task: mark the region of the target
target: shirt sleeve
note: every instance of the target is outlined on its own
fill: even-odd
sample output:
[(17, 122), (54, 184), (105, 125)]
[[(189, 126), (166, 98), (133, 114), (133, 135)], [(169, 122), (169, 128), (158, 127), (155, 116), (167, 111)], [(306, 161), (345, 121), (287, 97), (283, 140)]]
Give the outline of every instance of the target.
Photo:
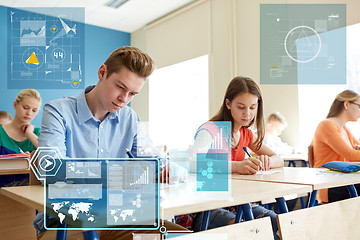
[(57, 148), (60, 152), (62, 156), (59, 157), (66, 157), (66, 149), (65, 142), (66, 130), (63, 116), (61, 110), (57, 107), (48, 103), (44, 106), (43, 110), (42, 127), (41, 125), (40, 135), (38, 139), (39, 147), (52, 147)]
[[(333, 151), (342, 156), (347, 160), (350, 161), (359, 161), (360, 157), (360, 151), (354, 149), (345, 142), (341, 136), (341, 134), (340, 129), (336, 127), (336, 125), (328, 121), (323, 121), (325, 122), (320, 123), (318, 131), (316, 133), (318, 138), (320, 139), (330, 147)], [(350, 138), (349, 133), (348, 136)]]

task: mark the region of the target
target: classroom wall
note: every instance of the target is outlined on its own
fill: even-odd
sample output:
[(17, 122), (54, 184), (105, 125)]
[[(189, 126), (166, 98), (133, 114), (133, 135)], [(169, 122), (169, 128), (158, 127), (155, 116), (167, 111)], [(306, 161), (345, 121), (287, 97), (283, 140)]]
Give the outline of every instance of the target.
[[(200, 0), (184, 9), (174, 13), (155, 23), (157, 29), (172, 23), (171, 28), (167, 27), (155, 35), (151, 34), (152, 26), (143, 28), (131, 34), (132, 45), (137, 45), (148, 51), (154, 58), (155, 62), (161, 60), (160, 67), (175, 63), (172, 52), (180, 46), (184, 46), (183, 42), (185, 38), (187, 42), (191, 41), (195, 44), (186, 45), (186, 49), (179, 49), (191, 53), (198, 53), (200, 44), (205, 51), (204, 46), (208, 46), (207, 50), (210, 57), (209, 70), (210, 85), (209, 94), (209, 117), (216, 113), (222, 101), (226, 87), (233, 76), (240, 75), (251, 76), (255, 81), (260, 82), (260, 4), (332, 4), (347, 4), (347, 26), (360, 22), (360, 16), (357, 12), (360, 8), (360, 1), (356, 0), (261, 0)], [(260, 85), (260, 86), (263, 94), (265, 111), (265, 117), (275, 111), (281, 112), (289, 122), (289, 126), (282, 135), (283, 139), (292, 145), (299, 146), (299, 122), (298, 89), (297, 85)], [(184, 35), (177, 38), (171, 38), (171, 44), (160, 44), (158, 49), (153, 48), (150, 43), (176, 35), (179, 28), (184, 28), (185, 24), (188, 32), (195, 32), (195, 35)], [(141, 97), (133, 100), (133, 106), (137, 112), (143, 112), (142, 119), (148, 121), (148, 109), (146, 105), (141, 105), (139, 101), (145, 101), (149, 98), (145, 88)], [(190, 11), (198, 11), (203, 13), (191, 17)], [(167, 53), (167, 58), (157, 58), (161, 52)], [(314, 106), (316, 109), (316, 96), (308, 96), (314, 98)], [(182, 57), (186, 54), (181, 52)], [(202, 25), (196, 23), (200, 21)], [(182, 61), (186, 59), (176, 59)]]
[[(86, 85), (94, 85), (98, 82), (97, 71), (101, 64), (103, 64), (112, 51), (122, 46), (130, 45), (130, 33), (123, 32), (104, 28), (86, 24), (85, 27), (85, 79)], [(0, 71), (1, 75), (0, 82), (1, 86), (0, 103), (0, 109), (10, 112), (14, 116), (15, 112), (12, 104), (16, 96), (21, 89), (21, 85), (18, 89), (7, 89), (7, 19), (7, 8), (3, 6), (0, 6)], [(43, 104), (52, 100), (66, 96), (78, 95), (83, 89), (39, 89), (39, 91), (43, 100)], [(41, 110), (32, 123), (37, 127), (41, 126), (42, 111)]]

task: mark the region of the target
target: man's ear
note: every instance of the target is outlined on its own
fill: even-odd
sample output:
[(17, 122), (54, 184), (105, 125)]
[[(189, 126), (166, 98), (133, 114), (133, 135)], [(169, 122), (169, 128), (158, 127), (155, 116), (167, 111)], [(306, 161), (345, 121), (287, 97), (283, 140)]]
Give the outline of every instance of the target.
[(106, 79), (107, 73), (107, 68), (105, 64), (102, 64), (99, 69), (98, 72), (98, 76), (100, 81), (101, 80)]
[(14, 110), (15, 109), (16, 109), (17, 104), (15, 100), (13, 103)]

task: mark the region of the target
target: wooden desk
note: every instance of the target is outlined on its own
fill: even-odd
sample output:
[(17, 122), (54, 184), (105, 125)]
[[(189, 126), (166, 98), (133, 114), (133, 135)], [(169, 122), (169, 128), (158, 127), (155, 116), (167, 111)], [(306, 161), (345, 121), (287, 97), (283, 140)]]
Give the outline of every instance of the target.
[[(175, 185), (169, 185), (161, 190), (161, 195), (163, 199), (161, 202), (161, 218), (171, 218), (178, 215), (191, 213), (244, 204), (270, 198), (278, 198), (287, 195), (297, 193), (309, 192), (313, 189), (310, 186), (273, 183), (250, 181), (231, 180), (231, 186), (232, 190), (231, 198), (227, 200), (213, 200), (206, 198), (204, 199), (205, 194), (202, 192), (197, 192), (194, 186), (194, 181), (191, 181)], [(0, 193), (29, 207), (43, 211), (44, 201), (44, 191), (43, 186), (37, 185), (30, 186), (26, 186), (6, 188), (1, 188)]]
[[(32, 224), (35, 217), (35, 209), (43, 210), (42, 204), (39, 204), (39, 201), (43, 202), (43, 193), (42, 186), (21, 186), (19, 187), (9, 187), (0, 189), (0, 233), (1, 239), (19, 239), (32, 240), (36, 239), (36, 234), (35, 229)], [(41, 188), (33, 188), (35, 187), (41, 187)]]
[(161, 190), (161, 196), (164, 200), (161, 203), (161, 211), (165, 213), (161, 218), (171, 218), (175, 216), (220, 208), (239, 205), (247, 203), (259, 201), (271, 198), (278, 198), (286, 195), (298, 193), (311, 192), (312, 190), (311, 186), (282, 184), (266, 182), (246, 181), (240, 181), (232, 179), (231, 182), (231, 199), (225, 200), (215, 200), (207, 199), (205, 193), (197, 192), (192, 182), (183, 183), (175, 185), (170, 185), (168, 187)]
[(350, 185), (360, 183), (360, 173), (352, 173), (348, 174), (344, 173), (338, 173), (324, 172), (327, 170), (323, 168), (297, 168), (283, 167), (285, 168), (272, 169), (280, 172), (269, 175), (268, 174), (244, 175), (239, 175), (233, 174), (232, 177), (234, 179), (244, 180), (265, 182), (282, 183), (292, 184), (305, 185), (311, 186), (313, 191), (312, 198), (316, 197), (316, 190), (320, 189), (337, 187)]
[(9, 169), (5, 170), (1, 170), (0, 172), (0, 175), (8, 175), (23, 174), (29, 174), (30, 172), (30, 170), (28, 169), (19, 170), (13, 169)]
[[(23, 204), (35, 210), (44, 211), (44, 187), (41, 185), (33, 185), (31, 186), (25, 186), (9, 187), (1, 188), (0, 190), (0, 194), (7, 196), (7, 197)], [(34, 212), (34, 217), (35, 215), (35, 211)]]

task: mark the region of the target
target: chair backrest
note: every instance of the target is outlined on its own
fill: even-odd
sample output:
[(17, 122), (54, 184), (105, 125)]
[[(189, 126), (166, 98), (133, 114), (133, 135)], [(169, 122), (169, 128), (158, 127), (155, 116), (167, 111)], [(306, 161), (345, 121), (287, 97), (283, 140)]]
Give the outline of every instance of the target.
[(277, 215), (277, 218), (281, 239), (285, 240), (310, 239), (310, 240), (314, 239), (318, 240), (323, 239), (359, 239), (360, 233), (359, 222), (360, 198), (352, 198), (345, 200), (305, 209), (298, 210), (287, 213)]
[(308, 160), (311, 168), (312, 167), (314, 166), (314, 153), (313, 146), (312, 144), (308, 146)]
[(188, 233), (183, 235), (179, 237), (171, 238), (173, 240), (218, 240), (222, 239), (241, 240), (245, 239), (254, 240), (273, 240), (274, 238), (271, 224), (270, 217), (265, 217), (258, 219), (239, 223), (216, 228), (205, 231), (194, 233)]

